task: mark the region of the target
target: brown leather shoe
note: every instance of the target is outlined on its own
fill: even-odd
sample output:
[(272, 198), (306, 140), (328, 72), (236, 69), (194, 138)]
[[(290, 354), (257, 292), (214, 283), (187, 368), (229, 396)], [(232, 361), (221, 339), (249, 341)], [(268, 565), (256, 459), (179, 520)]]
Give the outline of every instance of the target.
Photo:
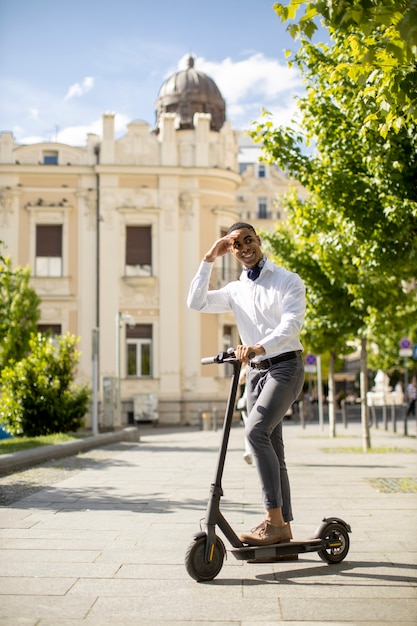
[(290, 541), (292, 535), (291, 530), (288, 524), (281, 526), (274, 526), (266, 520), (265, 521), (253, 529), (252, 529), (250, 533), (242, 533), (239, 538), (244, 543), (251, 545), (269, 545), (277, 543)]

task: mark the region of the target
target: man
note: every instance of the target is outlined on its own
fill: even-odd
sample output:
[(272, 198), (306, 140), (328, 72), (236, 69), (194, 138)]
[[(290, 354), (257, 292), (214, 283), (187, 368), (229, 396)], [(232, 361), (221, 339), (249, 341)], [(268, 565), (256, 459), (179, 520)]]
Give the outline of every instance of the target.
[[(293, 519), (291, 505), (290, 489), (285, 460), (282, 432), (282, 423), (286, 413), (301, 391), (304, 380), (304, 370), (302, 356), (302, 346), (298, 337), (304, 318), (305, 308), (305, 287), (299, 276), (276, 265), (264, 256), (261, 249), (261, 242), (252, 225), (239, 221), (228, 229), (227, 234), (216, 241), (204, 256), (197, 273), (190, 286), (187, 304), (191, 309), (211, 313), (233, 311), (242, 343), (235, 348), (237, 358), (247, 365), (247, 403), (248, 417), (245, 429), (253, 454), (261, 484), (264, 505), (266, 511), (265, 520), (250, 532), (240, 534), (241, 541), (250, 545), (267, 545), (290, 540), (292, 535), (289, 521)], [(210, 277), (214, 261), (230, 252), (244, 267), (239, 279), (218, 290), (208, 290)]]
[(417, 381), (416, 377), (412, 377), (411, 381), (407, 387), (407, 396), (409, 404), (406, 415), (407, 417), (411, 415), (415, 416), (415, 410), (417, 395)]

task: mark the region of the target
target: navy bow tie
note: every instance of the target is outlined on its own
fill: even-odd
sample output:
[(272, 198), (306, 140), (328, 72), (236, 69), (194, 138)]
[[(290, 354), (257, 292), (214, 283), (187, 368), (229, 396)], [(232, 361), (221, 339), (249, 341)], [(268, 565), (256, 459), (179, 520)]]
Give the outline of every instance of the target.
[(247, 271), (247, 275), (249, 279), (254, 281), (255, 280), (259, 277), (261, 270), (261, 268), (258, 263), (254, 268), (246, 270)]

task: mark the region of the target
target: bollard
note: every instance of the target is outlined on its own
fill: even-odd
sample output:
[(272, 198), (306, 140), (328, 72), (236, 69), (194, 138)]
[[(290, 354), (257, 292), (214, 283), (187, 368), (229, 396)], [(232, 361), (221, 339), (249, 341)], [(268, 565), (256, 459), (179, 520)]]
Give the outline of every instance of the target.
[(210, 418), (212, 417), (210, 412), (203, 412), (202, 414), (203, 430), (206, 431), (210, 430)]
[(404, 430), (403, 432), (404, 436), (408, 436), (408, 418), (407, 411), (405, 411), (404, 414)]
[(342, 419), (344, 427), (347, 428), (348, 425), (347, 418), (346, 403), (344, 399), (342, 399), (341, 402)]
[(217, 429), (217, 408), (214, 407), (212, 411), (213, 421), (213, 430), (216, 431)]
[(302, 399), (299, 403), (299, 412), (301, 425), (304, 430), (305, 428), (305, 421), (304, 406), (304, 402)]

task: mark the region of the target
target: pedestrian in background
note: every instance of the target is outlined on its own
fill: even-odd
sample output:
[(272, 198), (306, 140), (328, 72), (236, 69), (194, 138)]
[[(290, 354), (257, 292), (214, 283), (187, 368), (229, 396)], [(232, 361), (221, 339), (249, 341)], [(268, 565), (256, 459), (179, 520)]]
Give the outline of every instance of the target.
[(413, 377), (407, 387), (407, 397), (409, 404), (406, 415), (413, 415), (415, 418), (416, 412), (415, 412), (417, 393), (417, 381), (416, 377)]

